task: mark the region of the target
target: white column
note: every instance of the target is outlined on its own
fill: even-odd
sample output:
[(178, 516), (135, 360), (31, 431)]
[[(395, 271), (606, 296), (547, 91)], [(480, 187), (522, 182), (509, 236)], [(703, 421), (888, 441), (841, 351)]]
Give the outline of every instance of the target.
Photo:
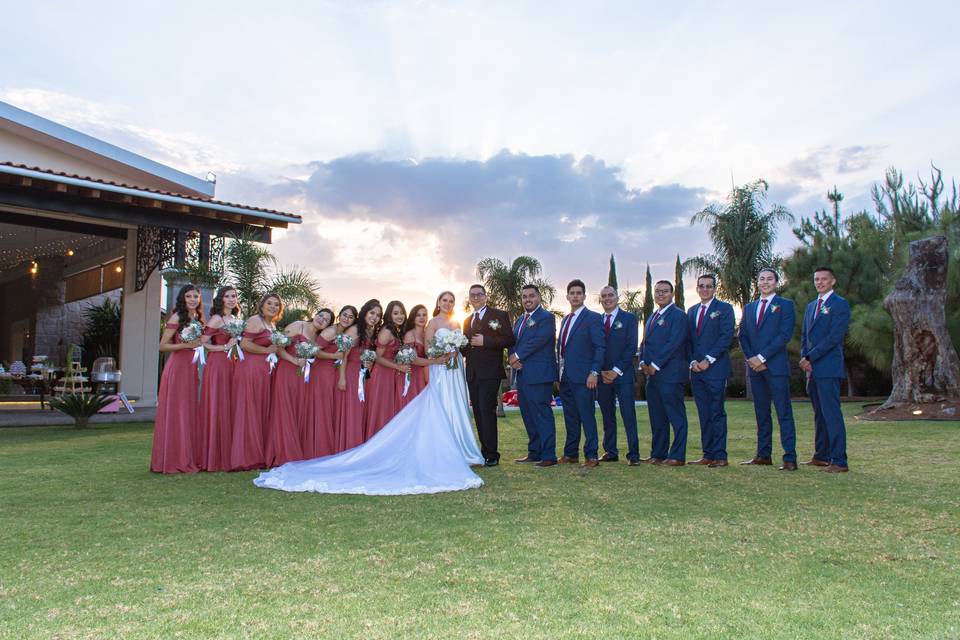
[(153, 271), (143, 289), (135, 292), (137, 231), (129, 229), (126, 242), (124, 285), (123, 290), (120, 350), (121, 390), (129, 396), (138, 398), (135, 406), (148, 407), (156, 406), (158, 385), (158, 362), (160, 327), (161, 274), (157, 268)]

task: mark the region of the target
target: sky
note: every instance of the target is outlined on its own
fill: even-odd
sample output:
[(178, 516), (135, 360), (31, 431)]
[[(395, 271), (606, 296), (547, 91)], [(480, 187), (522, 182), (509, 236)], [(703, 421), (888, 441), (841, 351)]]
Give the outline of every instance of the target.
[[(711, 251), (704, 228), (689, 225), (693, 213), (724, 198), (731, 186), (763, 178), (770, 183), (769, 202), (785, 205), (797, 218), (827, 207), (826, 193), (837, 185), (848, 213), (871, 207), (870, 189), (893, 164), (909, 179), (928, 175), (932, 161), (948, 176), (960, 175), (957, 111), (960, 86), (959, 4), (944, 2), (895, 3), (659, 2), (282, 2), (27, 2), (0, 1), (0, 99), (193, 174), (217, 173), (217, 198), (303, 214), (304, 224), (275, 234), (273, 249), (285, 265), (306, 267), (316, 275), (328, 303), (358, 305), (368, 298), (430, 304), (441, 290), (452, 289), (462, 301), (478, 260), (532, 255), (542, 262), (546, 277), (562, 290), (570, 279), (583, 278), (591, 295), (606, 283), (609, 254), (616, 255), (621, 288), (642, 286), (646, 263), (656, 278), (672, 279), (675, 260)], [(786, 254), (797, 244), (788, 225), (779, 230), (777, 248)]]

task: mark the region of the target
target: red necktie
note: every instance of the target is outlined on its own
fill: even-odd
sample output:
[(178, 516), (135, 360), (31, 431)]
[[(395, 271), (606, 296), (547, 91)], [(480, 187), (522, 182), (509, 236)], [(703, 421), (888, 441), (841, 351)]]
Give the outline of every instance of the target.
[(565, 351), (565, 345), (569, 330), (574, 318), (573, 313), (567, 317), (560, 339), (561, 343), (560, 350), (560, 354), (563, 358)]
[(819, 315), (823, 301), (823, 299), (818, 297), (818, 301), (817, 306), (815, 311), (814, 320), (815, 318), (816, 320)]
[(764, 317), (765, 309), (767, 302), (766, 298), (761, 300), (761, 305), (757, 321), (758, 328), (762, 323)]
[(517, 335), (518, 339), (521, 337), (527, 324), (529, 320), (530, 315), (529, 313), (525, 313), (520, 327)]
[(470, 330), (471, 334), (475, 335), (475, 334), (479, 333), (480, 318), (479, 313), (480, 312), (476, 312), (472, 321)]
[(697, 336), (701, 335), (703, 318), (705, 313), (706, 306), (702, 304), (700, 306), (700, 311), (698, 316), (696, 328), (697, 328)]
[(610, 331), (611, 325), (611, 315), (606, 313), (606, 317), (604, 327), (605, 336), (608, 336)]

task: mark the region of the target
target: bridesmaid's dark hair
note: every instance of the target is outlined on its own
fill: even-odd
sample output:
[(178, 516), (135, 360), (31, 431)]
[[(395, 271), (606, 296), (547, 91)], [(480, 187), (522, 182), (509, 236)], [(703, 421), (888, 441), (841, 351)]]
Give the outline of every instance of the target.
[(443, 296), (448, 294), (453, 297), (455, 302), (456, 298), (452, 291), (443, 291), (438, 295), (433, 313), (433, 317), (440, 315), (441, 311), (439, 306), (440, 300)]
[(403, 327), (403, 335), (416, 328), (415, 320), (420, 310), (426, 311), (426, 305), (418, 304), (411, 309), (409, 314)]
[[(283, 300), (280, 295), (274, 292), (268, 292), (262, 296), (257, 305), (257, 313), (265, 322), (276, 323), (277, 320), (282, 317), (284, 306)], [(279, 307), (276, 315), (271, 318), (267, 318), (264, 313), (264, 305), (269, 298), (274, 298), (278, 301)]]
[[(177, 314), (178, 320), (177, 334), (183, 330), (190, 321), (194, 319), (203, 324), (204, 320), (202, 306), (202, 293), (198, 287), (192, 284), (188, 283), (181, 288), (176, 297), (173, 313)], [(200, 297), (196, 311), (196, 317), (191, 319), (185, 298), (186, 294), (191, 291), (196, 291)]]
[(356, 323), (358, 317), (358, 313), (356, 307), (350, 305), (346, 305), (341, 308), (335, 319), (338, 323), (343, 312), (349, 310), (353, 312), (354, 319), (350, 326)]
[(327, 326), (332, 326), (336, 319), (334, 315), (332, 310), (328, 308), (322, 308), (316, 312), (313, 316), (314, 318), (321, 315), (325, 313), (329, 315), (330, 321)]
[[(210, 315), (223, 315), (224, 311), (224, 303), (223, 296), (230, 291), (237, 291), (235, 287), (231, 286), (224, 286), (217, 289), (215, 296), (213, 298), (210, 309)], [(241, 317), (241, 311), (239, 301), (230, 314), (235, 318)]]
[[(357, 347), (363, 349), (371, 346), (376, 339), (376, 336), (382, 324), (383, 315), (381, 303), (376, 299), (370, 299), (361, 308), (357, 316), (355, 324), (358, 330)], [(366, 319), (368, 312), (375, 308), (381, 309), (381, 320), (374, 325), (368, 327)], [(370, 337), (368, 340), (368, 328)]]
[[(395, 300), (389, 302), (383, 315), (382, 322), (382, 327), (388, 329), (393, 336), (402, 342), (404, 333), (403, 329), (406, 323), (406, 310), (404, 306), (400, 301)], [(398, 307), (403, 311), (405, 317), (404, 322), (399, 325), (395, 324), (392, 319), (392, 311)]]

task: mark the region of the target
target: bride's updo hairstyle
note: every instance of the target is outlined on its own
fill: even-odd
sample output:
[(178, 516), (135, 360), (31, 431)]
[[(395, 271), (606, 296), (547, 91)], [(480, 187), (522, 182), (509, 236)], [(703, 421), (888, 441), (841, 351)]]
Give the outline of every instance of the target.
[(440, 308), (440, 302), (441, 298), (445, 295), (449, 295), (453, 298), (455, 304), (456, 298), (452, 291), (444, 291), (439, 294), (436, 301), (435, 308), (433, 312), (433, 317), (439, 316), (442, 312)]
[[(381, 303), (376, 299), (370, 299), (361, 308), (357, 316), (355, 324), (358, 331), (358, 342), (357, 346), (362, 349), (367, 348), (375, 342), (377, 335), (382, 324), (383, 317)], [(367, 319), (368, 312), (375, 308), (380, 309), (381, 313), (380, 320), (370, 327), (367, 323)]]

